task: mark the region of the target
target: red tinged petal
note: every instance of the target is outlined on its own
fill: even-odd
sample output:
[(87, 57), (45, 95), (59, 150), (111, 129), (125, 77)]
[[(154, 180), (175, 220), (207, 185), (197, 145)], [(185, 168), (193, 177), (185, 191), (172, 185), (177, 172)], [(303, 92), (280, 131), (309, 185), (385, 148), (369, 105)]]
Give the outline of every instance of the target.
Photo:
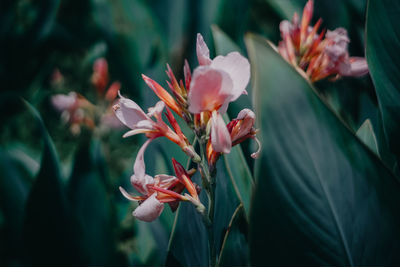
[(310, 22), (313, 14), (313, 0), (309, 0), (306, 4), (304, 8), (303, 13), (301, 24), (300, 33), (300, 42), (302, 45), (304, 41), (305, 41), (308, 28)]
[(172, 96), (161, 86), (156, 82), (150, 78), (142, 74), (142, 77), (146, 83), (155, 93), (164, 103), (180, 116), (182, 116), (182, 112), (181, 109), (176, 102)]

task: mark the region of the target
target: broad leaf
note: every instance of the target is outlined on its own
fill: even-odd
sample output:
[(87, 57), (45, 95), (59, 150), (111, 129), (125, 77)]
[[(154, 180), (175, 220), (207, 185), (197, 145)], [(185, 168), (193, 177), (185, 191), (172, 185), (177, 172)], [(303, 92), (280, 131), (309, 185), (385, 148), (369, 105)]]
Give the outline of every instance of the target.
[(379, 155), (379, 151), (375, 134), (370, 120), (368, 118), (361, 126), (357, 131), (356, 133), (359, 138), (373, 151), (378, 155)]
[(261, 161), (256, 177), (256, 189), (252, 204), (249, 233), (251, 262), (253, 266), (264, 266), (268, 263), (272, 266), (363, 266), (367, 265), (384, 266), (395, 266), (400, 264), (400, 207), (400, 185), (392, 174), (380, 161), (340, 120), (316, 93), (314, 88), (271, 47), (265, 39), (249, 35), (246, 39), (252, 65), (255, 90), (256, 110), (260, 123), (263, 146)]
[(367, 40), (366, 54), (371, 76), (375, 86), (379, 104), (381, 111), (385, 132), (391, 149), (399, 159), (400, 155), (400, 85), (400, 29), (398, 20), (400, 13), (400, 2), (387, 0), (370, 0), (368, 3), (366, 32)]
[(239, 205), (233, 215), (226, 234), (224, 240), (218, 262), (218, 266), (246, 266), (248, 261), (248, 247), (247, 234), (248, 228), (247, 219), (243, 209), (243, 205)]
[[(113, 258), (115, 248), (112, 233), (111, 203), (101, 176), (101, 167), (95, 161), (94, 155), (92, 155), (91, 147), (97, 144), (88, 140), (84, 140), (75, 156), (74, 168), (70, 178), (68, 191), (71, 205), (71, 212), (74, 219), (79, 224), (79, 228), (80, 243), (82, 243), (84, 262), (91, 266), (108, 266), (113, 262)], [(99, 150), (94, 151), (99, 152)]]
[[(207, 228), (204, 225), (201, 217), (195, 209), (193, 205), (189, 203), (181, 203), (176, 216), (175, 223), (171, 236), (168, 252), (166, 266), (208, 266), (209, 253)], [(217, 165), (216, 190), (216, 197), (213, 229), (214, 233), (214, 240), (218, 256), (220, 251), (226, 231), (237, 206), (239, 205), (239, 201), (233, 188), (231, 181), (227, 175), (227, 171), (222, 159), (220, 159)], [(207, 207), (208, 203), (206, 194), (203, 190), (199, 196), (203, 204)], [(199, 177), (196, 177), (195, 181), (200, 184)]]
[(50, 137), (47, 132), (38, 112), (31, 106), (27, 104), (28, 107), (38, 124), (44, 144), (41, 166), (30, 193), (26, 205), (23, 238), (25, 261), (29, 266), (50, 266), (54, 265), (65, 266), (72, 266), (76, 265), (80, 262), (79, 245), (78, 238), (70, 214), (63, 184), (62, 184), (58, 159), (54, 146)]

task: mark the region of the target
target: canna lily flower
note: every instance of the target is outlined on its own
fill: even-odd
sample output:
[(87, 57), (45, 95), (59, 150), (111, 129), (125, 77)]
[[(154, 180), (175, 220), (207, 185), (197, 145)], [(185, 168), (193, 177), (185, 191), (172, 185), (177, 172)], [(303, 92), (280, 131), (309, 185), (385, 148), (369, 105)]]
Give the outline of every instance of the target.
[(237, 52), (230, 53), (226, 56), (218, 56), (212, 60), (209, 58), (209, 50), (203, 39), (202, 35), (198, 33), (196, 50), (200, 66), (195, 69), (191, 77), (190, 90), (188, 95), (189, 111), (194, 114), (203, 114), (199, 117), (206, 118), (203, 122), (205, 125), (211, 117), (211, 140), (215, 151), (223, 153), (229, 153), (231, 148), (231, 142), (229, 134), (221, 115), (225, 113), (230, 102), (235, 101), (241, 94), (247, 94), (246, 89), (250, 76), (250, 65), (247, 59)]
[(70, 129), (73, 134), (78, 135), (81, 130), (81, 125), (84, 125), (90, 129), (94, 129), (95, 125), (94, 121), (91, 115), (95, 107), (85, 98), (81, 95), (75, 92), (71, 92), (67, 95), (63, 94), (56, 94), (51, 97), (51, 102), (54, 108), (60, 112), (61, 112), (61, 117), (64, 122), (70, 124)]
[[(195, 152), (194, 148), (190, 145), (186, 137), (182, 132), (178, 124), (170, 111), (166, 108), (166, 116), (174, 130), (173, 130), (162, 120), (162, 113), (165, 107), (165, 103), (163, 101), (159, 101), (154, 107), (149, 108), (147, 115), (135, 102), (120, 95), (119, 101), (113, 107), (116, 117), (125, 125), (132, 129), (122, 136), (125, 137), (143, 133), (151, 140), (152, 140), (158, 137), (164, 136), (181, 147), (182, 150), (196, 161), (198, 161), (199, 157)], [(155, 120), (152, 119), (153, 116)]]
[(348, 43), (350, 42), (345, 29), (339, 28), (333, 31), (327, 31), (325, 35), (325, 29), (318, 35), (318, 30), (322, 23), (320, 18), (313, 27), (309, 25), (313, 14), (313, 0), (309, 0), (304, 7), (302, 18), (300, 22), (297, 13), (295, 13), (291, 22), (285, 20), (280, 23), (280, 29), (282, 40), (279, 44), (278, 49), (279, 53), (291, 64), (302, 69), (313, 82), (329, 77), (337, 79), (343, 76), (361, 76), (368, 73), (368, 67), (365, 58), (355, 57), (350, 57), (348, 53)]
[[(159, 217), (164, 208), (164, 203), (169, 203), (173, 212), (178, 207), (179, 201), (191, 201), (198, 205), (202, 205), (199, 200), (197, 189), (190, 179), (191, 175), (174, 159), (172, 159), (175, 172), (176, 172), (177, 177), (163, 174), (157, 175), (153, 178), (145, 173), (145, 167), (143, 155), (145, 149), (151, 140), (148, 140), (140, 150), (137, 156), (134, 167), (134, 174), (131, 178), (131, 182), (134, 188), (142, 194), (141, 196), (131, 196), (126, 190), (121, 187), (119, 188), (124, 197), (132, 201), (137, 201), (141, 204), (133, 211), (133, 216), (140, 220), (148, 222), (152, 221)], [(189, 194), (181, 195), (181, 194), (185, 188), (188, 190)]]
[[(231, 144), (232, 147), (250, 138), (255, 140), (258, 145), (257, 151), (251, 154), (251, 158), (257, 158), (261, 150), (261, 142), (257, 139), (256, 135), (257, 131), (254, 127), (255, 120), (255, 116), (254, 112), (249, 109), (242, 109), (239, 113), (236, 119), (231, 120), (226, 127), (230, 136)], [(219, 157), (221, 153), (217, 151), (212, 143), (213, 136), (211, 136), (211, 143), (209, 139), (207, 146), (207, 156), (209, 165), (214, 166)]]

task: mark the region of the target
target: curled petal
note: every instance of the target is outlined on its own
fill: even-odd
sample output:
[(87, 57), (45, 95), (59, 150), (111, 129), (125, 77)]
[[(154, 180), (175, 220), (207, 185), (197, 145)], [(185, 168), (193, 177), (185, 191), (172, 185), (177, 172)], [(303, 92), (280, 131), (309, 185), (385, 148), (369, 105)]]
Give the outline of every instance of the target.
[(231, 97), (229, 100), (229, 102), (235, 101), (241, 94), (247, 94), (246, 90), (245, 90), (250, 78), (250, 64), (248, 60), (237, 52), (232, 52), (225, 56), (219, 56), (214, 58), (210, 66), (215, 69), (222, 70), (228, 74), (232, 80), (233, 87), (230, 91)]
[(135, 197), (130, 195), (124, 188), (120, 187), (119, 188), (119, 189), (123, 196), (127, 199), (133, 201), (139, 201), (145, 199), (142, 197)]
[(165, 107), (165, 103), (162, 101), (158, 101), (155, 106), (148, 109), (148, 114), (146, 114), (150, 117), (153, 116), (158, 119), (161, 119), (162, 112)]
[(135, 125), (139, 122), (143, 120), (149, 120), (149, 118), (137, 104), (133, 101), (129, 99), (125, 98), (120, 95), (120, 99), (117, 104), (113, 106), (114, 112), (117, 117), (123, 124), (132, 129), (135, 129)]
[(240, 121), (235, 125), (240, 127), (233, 127), (231, 134), (232, 142), (235, 143), (235, 141), (249, 134), (253, 128), (255, 120), (255, 116), (254, 112), (249, 109), (244, 109), (239, 112), (239, 113), (236, 119), (236, 120)]
[(156, 198), (157, 194), (155, 193), (148, 198), (140, 205), (133, 211), (133, 216), (138, 219), (146, 222), (150, 222), (158, 218), (162, 212), (164, 208), (164, 204), (162, 203)]
[(216, 111), (215, 110), (212, 114), (211, 121), (211, 139), (213, 150), (217, 152), (224, 153), (230, 153), (232, 144), (230, 134), (221, 115)]
[(199, 33), (198, 32), (197, 37), (196, 51), (199, 63), (199, 65), (209, 65), (211, 64), (211, 60), (209, 54), (209, 50), (201, 34)]
[(152, 183), (153, 178), (152, 177), (145, 174), (145, 170), (144, 153), (146, 149), (149, 144), (153, 139), (148, 139), (142, 146), (139, 151), (136, 157), (133, 170), (134, 170), (134, 175), (131, 176), (131, 182), (134, 187), (141, 193), (143, 194), (147, 194), (147, 184)]
[(255, 159), (258, 158), (261, 151), (262, 145), (261, 147), (261, 142), (257, 139), (259, 138), (254, 138), (254, 139), (256, 142), (258, 146), (258, 147), (257, 151), (251, 154), (251, 157)]
[(189, 105), (189, 111), (195, 114), (199, 113), (203, 111), (211, 111), (220, 108), (225, 102), (229, 102), (230, 96), (230, 91), (233, 85), (232, 81), (228, 74), (222, 70), (218, 70), (211, 68), (207, 66), (200, 66), (194, 70), (189, 93), (188, 97)]
[(339, 74), (343, 76), (354, 76), (356, 77), (366, 75), (369, 71), (366, 59), (365, 58), (357, 57), (350, 57), (348, 66), (346, 68), (342, 68), (342, 65), (339, 66)]

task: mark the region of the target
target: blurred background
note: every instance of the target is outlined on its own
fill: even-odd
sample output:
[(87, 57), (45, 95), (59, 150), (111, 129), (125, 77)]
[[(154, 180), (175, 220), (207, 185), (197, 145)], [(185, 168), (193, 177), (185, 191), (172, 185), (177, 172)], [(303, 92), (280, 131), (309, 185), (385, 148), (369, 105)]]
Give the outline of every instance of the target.
[[(246, 54), (243, 36), (248, 32), (254, 32), (266, 37), (276, 44), (280, 41), (279, 22), (283, 19), (290, 19), (294, 12), (301, 13), (306, 0), (186, 0), (17, 0), (2, 1), (0, 11), (0, 187), (0, 266), (35, 266), (44, 257), (67, 266), (153, 266), (164, 265), (169, 237), (175, 216), (167, 207), (159, 219), (151, 223), (136, 222), (131, 213), (136, 204), (130, 203), (121, 197), (117, 186), (129, 187), (129, 181), (135, 156), (144, 139), (140, 136), (123, 139), (122, 135), (126, 129), (112, 121), (110, 108), (112, 104), (106, 93), (120, 88), (122, 94), (135, 100), (145, 110), (158, 100), (153, 92), (147, 88), (141, 78), (142, 72), (166, 87), (166, 62), (170, 65), (178, 79), (182, 77), (184, 59), (188, 60), (193, 70), (197, 63), (195, 52), (196, 34), (201, 32), (215, 57), (213, 32), (223, 32), (237, 44), (242, 53)], [(375, 94), (368, 75), (361, 79), (344, 79), (334, 82), (321, 82), (316, 85), (334, 110), (356, 131), (365, 119), (370, 118), (378, 136), (382, 134)], [(316, 0), (313, 22), (322, 16), (324, 28), (332, 30), (337, 27), (347, 28), (351, 40), (349, 51), (352, 56), (364, 56), (364, 32), (366, 0)], [(150, 176), (160, 172), (172, 174), (171, 155), (184, 163), (185, 157), (177, 148), (163, 140), (158, 140), (146, 151), (147, 167)], [(72, 93), (87, 105), (86, 109), (63, 111), (54, 101), (54, 96)], [(21, 99), (25, 99), (39, 111), (44, 123), (40, 125)], [(250, 105), (248, 101), (240, 102), (229, 111), (233, 118), (244, 105)], [(102, 73), (104, 80), (95, 79), (98, 73)], [(46, 137), (45, 128), (52, 139)]]

